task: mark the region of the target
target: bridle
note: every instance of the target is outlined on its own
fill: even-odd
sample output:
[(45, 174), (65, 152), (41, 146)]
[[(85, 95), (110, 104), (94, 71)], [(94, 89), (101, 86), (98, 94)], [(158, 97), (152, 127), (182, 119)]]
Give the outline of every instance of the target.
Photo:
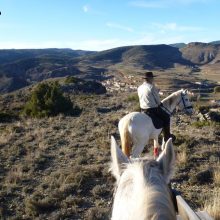
[(187, 112), (188, 114), (187, 109), (191, 109), (194, 107), (192, 105), (188, 105), (188, 107), (184, 98), (187, 94), (185, 92), (185, 95), (182, 91), (181, 93), (181, 98), (177, 105), (178, 106), (181, 102), (182, 100), (183, 106), (183, 111), (184, 109), (186, 114)]
[[(183, 108), (181, 109), (185, 110), (185, 113), (189, 113), (187, 111), (187, 109), (190, 109), (194, 107), (192, 105), (188, 105), (188, 107), (184, 98), (187, 94), (185, 92), (184, 94), (182, 90), (181, 92), (181, 96), (179, 101), (176, 106), (179, 106), (182, 101), (183, 105)], [(173, 113), (173, 111), (171, 111), (168, 109), (162, 104), (161, 107), (171, 116)]]

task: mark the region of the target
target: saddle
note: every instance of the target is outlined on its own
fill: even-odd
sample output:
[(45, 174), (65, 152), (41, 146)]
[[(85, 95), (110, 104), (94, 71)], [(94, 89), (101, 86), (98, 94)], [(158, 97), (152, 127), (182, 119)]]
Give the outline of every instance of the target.
[(149, 116), (152, 120), (153, 124), (156, 129), (160, 129), (164, 127), (164, 123), (163, 119), (162, 119), (155, 114), (154, 112), (142, 109), (141, 112), (143, 112)]

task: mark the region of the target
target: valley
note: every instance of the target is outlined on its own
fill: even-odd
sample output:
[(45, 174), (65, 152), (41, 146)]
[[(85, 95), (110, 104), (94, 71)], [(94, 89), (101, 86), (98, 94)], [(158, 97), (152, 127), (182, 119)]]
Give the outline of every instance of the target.
[[(220, 84), (220, 71), (218, 57), (218, 51), (219, 45), (190, 44), (184, 51), (184, 58), (180, 56), (180, 49), (176, 48), (169, 50), (171, 46), (149, 47), (126, 47), (97, 53), (85, 54), (73, 58), (72, 53), (65, 51), (65, 59), (53, 54), (35, 57), (30, 60), (30, 56), (13, 60), (9, 57), (2, 62), (0, 66), (1, 81), (0, 88), (0, 150), (0, 219), (73, 219), (104, 220), (110, 218), (113, 193), (114, 189), (114, 179), (109, 172), (110, 156), (110, 136), (114, 135), (119, 145), (118, 121), (128, 112), (139, 111), (136, 88), (142, 83), (142, 74), (147, 70), (152, 70), (157, 77), (155, 81), (161, 91), (161, 99), (182, 88), (188, 89), (192, 94), (191, 98), (194, 108), (194, 114), (190, 116), (177, 112), (172, 116), (172, 131), (177, 137), (174, 146), (176, 154), (176, 170), (171, 186), (178, 191), (194, 210), (202, 210), (210, 205), (214, 207), (219, 217), (220, 203), (220, 171), (219, 167), (220, 153), (220, 121), (200, 121), (198, 115), (202, 109), (209, 111), (211, 106), (220, 115), (220, 107), (211, 101), (220, 99), (220, 93), (214, 93), (214, 88)], [(20, 112), (30, 96), (31, 92), (40, 82), (49, 82), (58, 81), (65, 94), (81, 109), (81, 113), (76, 116), (61, 114), (53, 117), (39, 118), (21, 117)], [(153, 150), (151, 141), (143, 152), (143, 156), (148, 155), (152, 156)], [(196, 48), (193, 59), (189, 57), (192, 47)], [(202, 50), (204, 59), (200, 62), (198, 58)], [(207, 59), (211, 51), (215, 55), (211, 60)], [(3, 120), (3, 113), (7, 113), (10, 117)], [(74, 77), (69, 85), (67, 80), (69, 76)], [(75, 79), (79, 79), (80, 88), (76, 86)], [(158, 52), (158, 48), (165, 48), (164, 53)], [(100, 85), (107, 87), (99, 93)], [(85, 90), (89, 86), (98, 89), (92, 90)], [(197, 65), (200, 71), (194, 71)], [(101, 84), (87, 83), (91, 81)], [(171, 52), (172, 56), (165, 59)]]

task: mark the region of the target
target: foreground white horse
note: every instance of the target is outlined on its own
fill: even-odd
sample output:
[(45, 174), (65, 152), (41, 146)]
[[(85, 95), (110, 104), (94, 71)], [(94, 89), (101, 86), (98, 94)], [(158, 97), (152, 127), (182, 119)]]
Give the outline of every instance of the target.
[(157, 161), (144, 158), (129, 159), (121, 150), (117, 145), (115, 140), (112, 136), (111, 141), (111, 155), (112, 159), (111, 170), (116, 179), (116, 188), (113, 205), (112, 216), (111, 220), (174, 220), (176, 217), (174, 206), (172, 202), (170, 190), (169, 190), (167, 185), (170, 181), (174, 169), (175, 157), (171, 137), (167, 142), (163, 151), (160, 155)]
[[(128, 156), (137, 157), (141, 154), (144, 148), (148, 143), (149, 139), (154, 139), (154, 149), (158, 149), (159, 145), (158, 141), (158, 137), (162, 129), (156, 129), (154, 126), (152, 121), (150, 117), (144, 113), (137, 112), (133, 112), (124, 116), (119, 122), (118, 126), (121, 140), (122, 152)], [(171, 115), (175, 108), (179, 108), (180, 110), (184, 110), (187, 114), (192, 114), (193, 108), (188, 95), (188, 91), (182, 89), (173, 93), (166, 98), (162, 100), (164, 110)], [(132, 154), (130, 153), (132, 148)], [(159, 152), (158, 151), (153, 152)], [(132, 147), (133, 144), (133, 149)], [(157, 156), (159, 155), (154, 155)]]

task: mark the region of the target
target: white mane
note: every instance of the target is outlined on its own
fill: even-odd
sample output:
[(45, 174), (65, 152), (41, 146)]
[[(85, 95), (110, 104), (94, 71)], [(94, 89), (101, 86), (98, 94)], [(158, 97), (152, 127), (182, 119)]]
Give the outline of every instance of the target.
[(173, 93), (167, 97), (165, 98), (161, 101), (165, 107), (169, 109), (170, 113), (171, 112), (175, 109), (178, 102), (181, 97), (181, 95), (184, 90), (182, 89), (180, 90), (179, 90)]
[(162, 102), (166, 102), (166, 101), (176, 97), (180, 95), (184, 90), (182, 89), (180, 90), (179, 90), (175, 92), (174, 92), (167, 97), (162, 100)]

